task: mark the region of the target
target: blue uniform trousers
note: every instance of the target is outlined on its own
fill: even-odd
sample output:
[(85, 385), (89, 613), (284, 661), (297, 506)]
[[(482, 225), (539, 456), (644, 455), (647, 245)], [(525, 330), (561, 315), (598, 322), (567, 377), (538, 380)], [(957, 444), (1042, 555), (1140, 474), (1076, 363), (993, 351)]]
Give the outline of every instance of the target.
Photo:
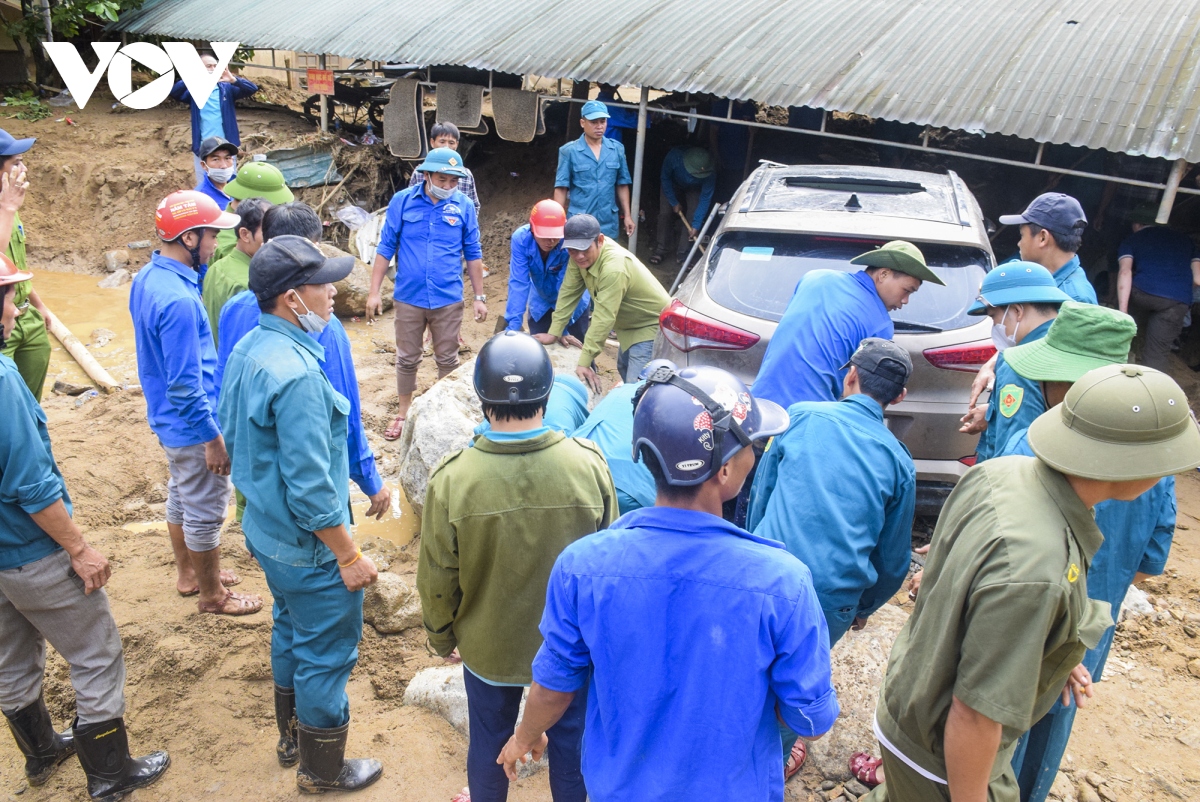
[[(1012, 759), (1012, 765), (1018, 780), (1021, 802), (1045, 802), (1055, 778), (1068, 743), (1077, 708), (1072, 697), (1070, 706), (1063, 706), (1059, 700), (1045, 716), (1020, 738)], [(1082, 662), (1094, 677), (1100, 674), (1113, 641), (1115, 629), (1111, 626), (1096, 647), (1086, 652)]]
[(362, 635), (363, 590), (351, 593), (346, 589), (335, 560), (316, 566), (295, 566), (264, 557), (247, 541), (247, 546), (262, 567), (270, 590), (274, 598), (271, 655), (274, 682), (282, 687), (295, 689), (297, 717), (300, 723), (317, 728), (337, 728), (349, 721), (349, 705), (345, 687), (358, 656), (358, 645)]
[[(514, 732), (524, 688), (519, 686), (496, 686), (485, 682), (464, 667), (463, 672), (468, 704), (470, 738), (468, 747), (467, 772), (472, 802), (504, 802), (507, 798), (509, 783), (502, 767), (496, 763), (496, 759)], [(574, 697), (561, 719), (548, 730), (549, 783), (553, 802), (585, 802), (587, 795), (581, 768), (581, 751), (587, 704), (587, 689), (586, 684)]]

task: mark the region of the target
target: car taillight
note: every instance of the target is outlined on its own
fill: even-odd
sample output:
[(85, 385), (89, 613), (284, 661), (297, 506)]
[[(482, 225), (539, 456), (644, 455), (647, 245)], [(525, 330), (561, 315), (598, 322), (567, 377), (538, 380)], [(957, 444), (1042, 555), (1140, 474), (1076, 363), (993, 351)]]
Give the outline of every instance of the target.
[(976, 464), (977, 460), (977, 455), (975, 454), (974, 454), (960, 458), (958, 461), (968, 467), (972, 467)]
[(726, 324), (692, 310), (677, 300), (673, 300), (670, 305), (660, 316), (660, 326), (666, 339), (678, 350), (688, 352), (697, 349), (722, 350), (746, 350), (761, 340), (759, 335)]
[(994, 344), (979, 342), (928, 349), (923, 352), (924, 357), (934, 366), (942, 369), (969, 372), (976, 372), (997, 353)]

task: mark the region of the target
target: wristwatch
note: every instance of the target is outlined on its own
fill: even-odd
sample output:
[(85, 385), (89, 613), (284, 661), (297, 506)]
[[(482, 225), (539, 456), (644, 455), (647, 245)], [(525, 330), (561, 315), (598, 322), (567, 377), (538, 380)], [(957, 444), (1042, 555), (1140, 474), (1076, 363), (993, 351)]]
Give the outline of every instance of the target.
[(487, 298), (487, 294), (474, 295), (474, 300), (478, 302), (486, 302)]

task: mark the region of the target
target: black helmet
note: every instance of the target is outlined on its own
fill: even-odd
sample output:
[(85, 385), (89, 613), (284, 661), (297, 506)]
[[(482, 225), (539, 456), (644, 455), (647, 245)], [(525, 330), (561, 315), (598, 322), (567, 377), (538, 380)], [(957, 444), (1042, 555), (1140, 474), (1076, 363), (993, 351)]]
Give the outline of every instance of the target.
[(522, 332), (509, 330), (492, 338), (482, 346), (476, 359), (474, 374), (474, 388), (481, 401), (489, 404), (512, 405), (542, 402), (548, 398), (554, 381), (553, 365), (545, 348), (533, 337)]

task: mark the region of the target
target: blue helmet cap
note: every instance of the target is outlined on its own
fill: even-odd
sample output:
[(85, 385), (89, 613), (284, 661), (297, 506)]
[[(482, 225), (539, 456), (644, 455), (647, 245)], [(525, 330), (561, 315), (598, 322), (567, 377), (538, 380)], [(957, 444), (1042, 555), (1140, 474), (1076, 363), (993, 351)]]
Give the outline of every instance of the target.
[(1055, 233), (1066, 235), (1080, 232), (1087, 227), (1087, 218), (1080, 203), (1074, 197), (1061, 193), (1045, 193), (1033, 199), (1022, 214), (999, 216), (999, 223), (1007, 226), (1030, 224), (1036, 225)]
[(18, 139), (14, 137), (6, 131), (0, 129), (0, 157), (8, 157), (23, 154), (31, 148), (37, 139), (29, 138)]
[(442, 173), (465, 178), (468, 174), (463, 164), (462, 157), (456, 150), (449, 148), (436, 148), (429, 151), (423, 163), (416, 168), (419, 172), (428, 173)]
[(968, 310), (968, 314), (978, 316), (985, 314), (989, 307), (995, 308), (1020, 303), (1060, 304), (1072, 299), (1058, 288), (1052, 274), (1043, 266), (1027, 261), (1012, 261), (1000, 265), (985, 276), (978, 297)]
[(593, 120), (601, 118), (609, 118), (610, 115), (606, 105), (602, 102), (598, 100), (589, 100), (583, 104), (580, 114), (585, 120)]
[(643, 445), (653, 454), (669, 484), (673, 486), (693, 486), (704, 482), (740, 450), (754, 442), (782, 433), (790, 422), (786, 411), (776, 403), (763, 399), (754, 399), (745, 384), (728, 372), (710, 366), (689, 367), (676, 371), (669, 363), (653, 370), (634, 399), (633, 458), (639, 460)]

